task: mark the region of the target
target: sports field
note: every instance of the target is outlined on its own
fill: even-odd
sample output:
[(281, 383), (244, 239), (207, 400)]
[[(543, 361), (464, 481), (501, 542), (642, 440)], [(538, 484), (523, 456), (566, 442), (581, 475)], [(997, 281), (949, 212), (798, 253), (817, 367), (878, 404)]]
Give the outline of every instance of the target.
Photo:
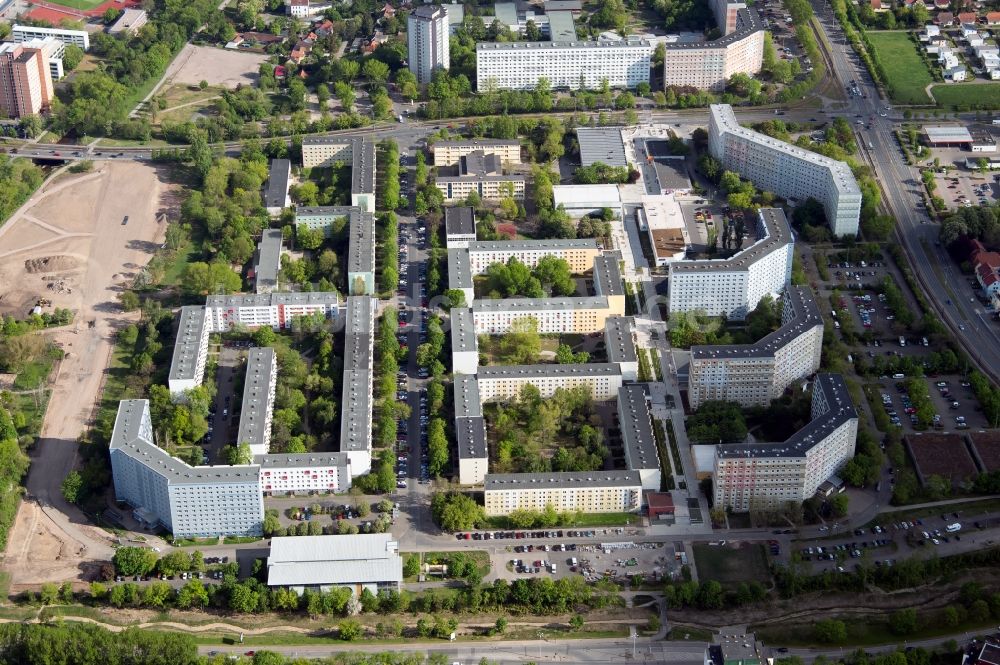
[(973, 110), (978, 109), (995, 109), (1000, 108), (1000, 83), (971, 83), (944, 84), (936, 85), (931, 89), (933, 95), (941, 107)]
[(83, 11), (91, 10), (99, 6), (107, 0), (45, 0), (45, 2), (52, 4), (71, 8)]
[(902, 104), (927, 104), (931, 102), (925, 91), (926, 86), (933, 82), (931, 75), (919, 54), (916, 46), (906, 31), (871, 31), (867, 33), (876, 51), (876, 56), (882, 64), (888, 79), (886, 85), (893, 101)]

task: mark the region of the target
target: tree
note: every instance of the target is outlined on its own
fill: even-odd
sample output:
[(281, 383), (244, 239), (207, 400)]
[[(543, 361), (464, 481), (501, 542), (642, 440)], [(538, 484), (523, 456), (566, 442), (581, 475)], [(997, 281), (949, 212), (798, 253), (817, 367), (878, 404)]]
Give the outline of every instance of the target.
[(578, 614), (574, 614), (571, 618), (569, 622), (570, 627), (574, 630), (577, 631), (581, 630), (584, 624), (584, 619), (582, 615)]
[(362, 67), (362, 72), (366, 78), (376, 83), (383, 83), (388, 80), (389, 72), (389, 66), (385, 63), (379, 60), (372, 58), (368, 58), (364, 63)]
[(197, 579), (191, 579), (182, 587), (178, 589), (176, 601), (178, 607), (182, 608), (199, 607), (204, 607), (208, 605), (209, 601), (209, 595), (202, 582)]
[(229, 599), (229, 609), (235, 612), (248, 613), (256, 611), (258, 607), (260, 599), (259, 593), (244, 583), (245, 584), (237, 584), (232, 588)]
[(187, 265), (182, 276), (182, 286), (189, 294), (204, 295), (235, 292), (241, 290), (243, 280), (224, 263), (218, 261), (213, 263), (195, 262)]
[(75, 470), (71, 470), (64, 479), (61, 485), (61, 492), (63, 497), (70, 503), (77, 503), (80, 497), (80, 492), (83, 485), (83, 481), (81, 475)]
[(114, 7), (108, 7), (102, 15), (102, 19), (104, 23), (109, 25), (113, 23), (119, 18), (121, 11)]
[(416, 577), (420, 571), (420, 562), (419, 555), (415, 554), (411, 554), (407, 556), (404, 564), (403, 573), (404, 577)]
[(348, 641), (353, 641), (361, 637), (363, 630), (360, 622), (355, 619), (347, 619), (338, 623), (338, 635), (341, 640)]
[(28, 114), (23, 116), (22, 116), (18, 122), (18, 126), (25, 135), (31, 138), (38, 136), (41, 132), (44, 125), (41, 117), (35, 114)]
[(842, 517), (848, 514), (849, 496), (845, 493), (840, 493), (833, 496), (830, 500), (831, 509), (835, 517)]
[(139, 308), (140, 302), (138, 295), (133, 291), (127, 290), (121, 292), (118, 297), (123, 310), (127, 312), (133, 311)]
[(457, 531), (468, 530), (485, 521), (485, 513), (483, 507), (478, 505), (472, 498), (464, 494), (451, 492), (453, 493), (436, 493), (432, 498), (432, 514), (441, 528), (446, 531)]
[(847, 628), (843, 621), (832, 619), (818, 621), (813, 624), (814, 636), (820, 642), (833, 644), (845, 642), (847, 639)]
[(156, 565), (157, 561), (156, 553), (148, 549), (131, 546), (119, 547), (113, 556), (112, 561), (120, 574), (126, 576), (145, 575), (152, 571)]
[(908, 635), (916, 632), (918, 625), (916, 610), (912, 608), (907, 608), (891, 613), (889, 619), (889, 627), (892, 632), (899, 635)]
[(445, 431), (445, 424), (443, 418), (434, 418), (429, 422), (428, 433), (428, 470), (429, 474), (435, 477), (439, 477), (443, 472), (449, 461), (448, 447), (448, 443)]
[(496, 634), (503, 634), (506, 630), (508, 623), (506, 617), (499, 617), (495, 623), (494, 630)]

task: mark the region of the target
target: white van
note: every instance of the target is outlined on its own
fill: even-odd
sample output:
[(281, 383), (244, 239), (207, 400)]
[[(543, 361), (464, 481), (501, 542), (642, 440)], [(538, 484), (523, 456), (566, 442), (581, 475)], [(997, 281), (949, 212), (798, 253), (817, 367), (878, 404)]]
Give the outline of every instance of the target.
[(906, 341), (905, 337), (901, 336), (899, 338), (899, 346), (901, 347), (905, 347), (906, 345)]
[(952, 533), (959, 531), (962, 527), (960, 523), (954, 523), (947, 526), (946, 529), (947, 532)]
[(905, 378), (905, 374), (901, 373), (897, 373), (893, 375), (893, 379), (899, 380)]

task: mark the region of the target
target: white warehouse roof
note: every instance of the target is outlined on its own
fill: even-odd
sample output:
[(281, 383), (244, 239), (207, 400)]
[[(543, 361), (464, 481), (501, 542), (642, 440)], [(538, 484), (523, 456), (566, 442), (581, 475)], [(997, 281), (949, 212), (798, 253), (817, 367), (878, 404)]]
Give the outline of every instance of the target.
[(554, 206), (564, 205), (567, 209), (586, 207), (600, 208), (605, 207), (618, 207), (622, 204), (618, 185), (610, 184), (593, 184), (591, 185), (553, 185), (553, 196)]
[(398, 543), (392, 540), (391, 534), (358, 534), (354, 535), (279, 537), (272, 539), (268, 562), (268, 586), (315, 586), (402, 581), (402, 560), (398, 553)]

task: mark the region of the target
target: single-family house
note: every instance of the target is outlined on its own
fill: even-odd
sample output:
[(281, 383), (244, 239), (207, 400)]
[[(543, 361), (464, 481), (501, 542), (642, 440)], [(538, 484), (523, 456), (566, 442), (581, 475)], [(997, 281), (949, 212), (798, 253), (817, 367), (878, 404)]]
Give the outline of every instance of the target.
[(935, 18), (935, 22), (940, 26), (944, 27), (948, 27), (952, 25), (954, 21), (954, 15), (950, 12), (943, 11), (939, 12)]
[(971, 36), (967, 38), (968, 43), (970, 47), (975, 48), (976, 46), (980, 46), (984, 44), (984, 38), (978, 34)]
[(971, 28), (974, 32), (976, 28), (975, 24), (977, 21), (977, 16), (976, 12), (960, 12), (957, 17), (960, 23), (963, 24), (963, 30), (967, 26)]
[(957, 65), (947, 68), (943, 73), (944, 78), (949, 81), (958, 82), (966, 80), (967, 71), (964, 66)]
[(986, 12), (985, 19), (986, 25), (991, 26), (995, 26), (1000, 25), (1000, 11)]

